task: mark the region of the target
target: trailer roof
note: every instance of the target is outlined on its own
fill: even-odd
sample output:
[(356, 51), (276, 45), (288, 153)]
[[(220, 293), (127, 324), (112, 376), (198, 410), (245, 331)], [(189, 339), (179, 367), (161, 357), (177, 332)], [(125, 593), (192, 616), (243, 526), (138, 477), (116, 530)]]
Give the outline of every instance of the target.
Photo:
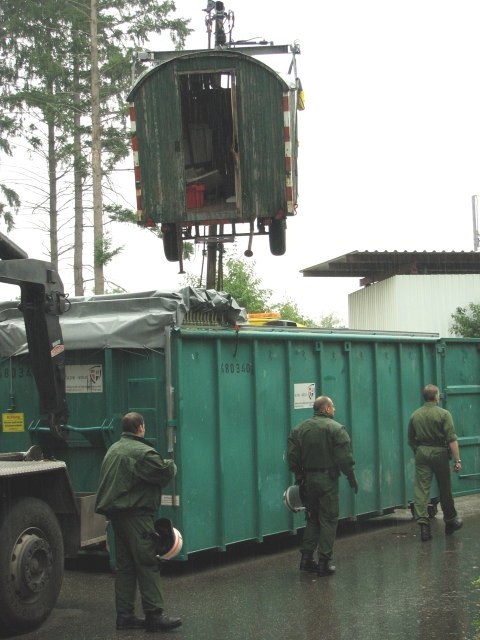
[(295, 88), (296, 84), (294, 80), (289, 82), (278, 72), (271, 67), (241, 50), (233, 49), (206, 49), (202, 50), (161, 52), (152, 52), (150, 60), (155, 60), (155, 65), (144, 71), (135, 79), (133, 84), (127, 97), (127, 102), (134, 102), (135, 96), (139, 89), (149, 77), (161, 71), (163, 67), (169, 66), (179, 60), (185, 61), (198, 59), (211, 60), (217, 60), (220, 68), (222, 62), (225, 66), (229, 61), (238, 60), (262, 68), (270, 75), (276, 77), (283, 87), (284, 91)]
[(304, 277), (361, 277), (360, 285), (364, 286), (398, 275), (480, 274), (480, 253), (474, 252), (464, 252), (444, 251), (438, 252), (418, 251), (392, 251), (354, 251), (332, 259), (301, 270)]

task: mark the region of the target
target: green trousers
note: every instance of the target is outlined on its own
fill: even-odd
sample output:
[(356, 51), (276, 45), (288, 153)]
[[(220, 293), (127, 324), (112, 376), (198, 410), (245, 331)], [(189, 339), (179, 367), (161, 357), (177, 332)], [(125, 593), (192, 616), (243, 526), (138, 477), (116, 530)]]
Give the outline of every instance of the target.
[(428, 504), (430, 497), (430, 492), (433, 476), (436, 478), (440, 494), (440, 502), (445, 522), (453, 521), (457, 515), (452, 494), (451, 483), (451, 473), (447, 451), (445, 447), (432, 447), (420, 445), (417, 450), (415, 457), (415, 488), (414, 486), (415, 500), (414, 509), (416, 521), (420, 524), (428, 524), (429, 520), (428, 511)]
[(116, 514), (110, 518), (114, 533), (116, 557), (115, 602), (117, 614), (134, 612), (137, 585), (140, 593), (142, 606), (144, 612), (163, 610), (164, 601), (162, 592), (159, 563), (156, 559), (156, 544), (149, 534), (154, 531), (154, 516), (146, 514), (122, 514)]
[(339, 486), (338, 478), (332, 479), (327, 473), (319, 472), (307, 473), (306, 484), (306, 516), (307, 522), (300, 550), (304, 553), (313, 554), (317, 549), (319, 559), (324, 560), (332, 558), (339, 513), (339, 500), (338, 496)]

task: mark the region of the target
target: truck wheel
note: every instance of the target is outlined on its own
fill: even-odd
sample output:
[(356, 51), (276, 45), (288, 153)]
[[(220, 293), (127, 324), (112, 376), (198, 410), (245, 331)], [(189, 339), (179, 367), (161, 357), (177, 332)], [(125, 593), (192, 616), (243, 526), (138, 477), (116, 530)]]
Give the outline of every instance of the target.
[(13, 632), (28, 632), (38, 627), (49, 615), (57, 600), (63, 579), (64, 557), (63, 540), (61, 530), (55, 514), (48, 504), (39, 499), (27, 497), (15, 501), (10, 508), (3, 509), (0, 516), (0, 628), (4, 627)]
[(173, 262), (177, 262), (179, 259), (179, 253), (177, 239), (176, 226), (177, 225), (173, 224), (168, 226), (162, 227), (162, 236), (163, 240), (164, 252), (167, 261)]
[(269, 230), (269, 244), (271, 253), (276, 256), (280, 256), (285, 254), (286, 248), (286, 224), (285, 219), (277, 220), (273, 219), (270, 225)]

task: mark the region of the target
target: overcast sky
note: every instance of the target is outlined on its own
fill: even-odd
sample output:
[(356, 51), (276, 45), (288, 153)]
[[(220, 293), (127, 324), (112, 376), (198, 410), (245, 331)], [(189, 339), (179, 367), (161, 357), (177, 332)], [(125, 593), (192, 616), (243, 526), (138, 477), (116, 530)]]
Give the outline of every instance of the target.
[[(277, 44), (300, 43), (301, 52), (296, 65), (305, 92), (306, 110), (299, 113), (299, 186), (298, 215), (288, 221), (287, 252), (283, 257), (270, 256), (267, 237), (254, 240), (254, 260), (264, 287), (274, 289), (276, 302), (290, 296), (303, 313), (314, 319), (333, 312), (347, 322), (347, 295), (359, 287), (358, 279), (303, 278), (299, 270), (355, 250), (473, 251), (472, 196), (480, 192), (480, 2), (476, 0), (328, 0), (292, 3), (284, 0), (234, 0), (224, 6), (235, 13), (234, 39), (264, 38)], [(130, 291), (169, 288), (179, 283), (178, 266), (165, 261), (161, 244), (147, 232), (136, 228), (117, 232), (114, 239), (125, 245), (124, 254), (107, 269), (107, 276)], [(196, 33), (188, 39), (186, 49), (208, 47), (204, 22), (206, 1), (176, 0), (178, 16), (189, 17)], [(24, 219), (11, 237), (34, 257), (42, 258), (41, 242)], [(125, 171), (121, 177), (125, 198), (135, 207), (134, 177)], [(283, 73), (288, 72), (290, 56), (270, 56), (261, 59)], [(200, 274), (201, 253), (185, 269)], [(71, 287), (71, 269), (66, 267), (61, 272), (67, 288)], [(158, 49), (171, 48), (165, 40), (151, 44)], [(25, 170), (13, 160), (10, 170)]]

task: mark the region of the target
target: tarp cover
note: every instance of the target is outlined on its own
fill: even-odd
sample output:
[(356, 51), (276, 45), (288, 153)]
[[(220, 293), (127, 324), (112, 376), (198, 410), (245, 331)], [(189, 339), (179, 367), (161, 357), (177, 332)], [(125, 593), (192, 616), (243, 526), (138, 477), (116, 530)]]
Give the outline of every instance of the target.
[[(247, 314), (228, 293), (209, 290), (186, 287), (175, 291), (156, 291), (71, 298), (71, 309), (60, 317), (64, 343), (67, 350), (81, 350), (95, 348), (163, 348), (165, 340), (164, 327), (179, 329), (187, 314), (208, 314), (221, 316), (225, 325), (247, 324)], [(28, 352), (23, 317), (17, 308), (18, 301), (0, 303), (0, 358)]]

